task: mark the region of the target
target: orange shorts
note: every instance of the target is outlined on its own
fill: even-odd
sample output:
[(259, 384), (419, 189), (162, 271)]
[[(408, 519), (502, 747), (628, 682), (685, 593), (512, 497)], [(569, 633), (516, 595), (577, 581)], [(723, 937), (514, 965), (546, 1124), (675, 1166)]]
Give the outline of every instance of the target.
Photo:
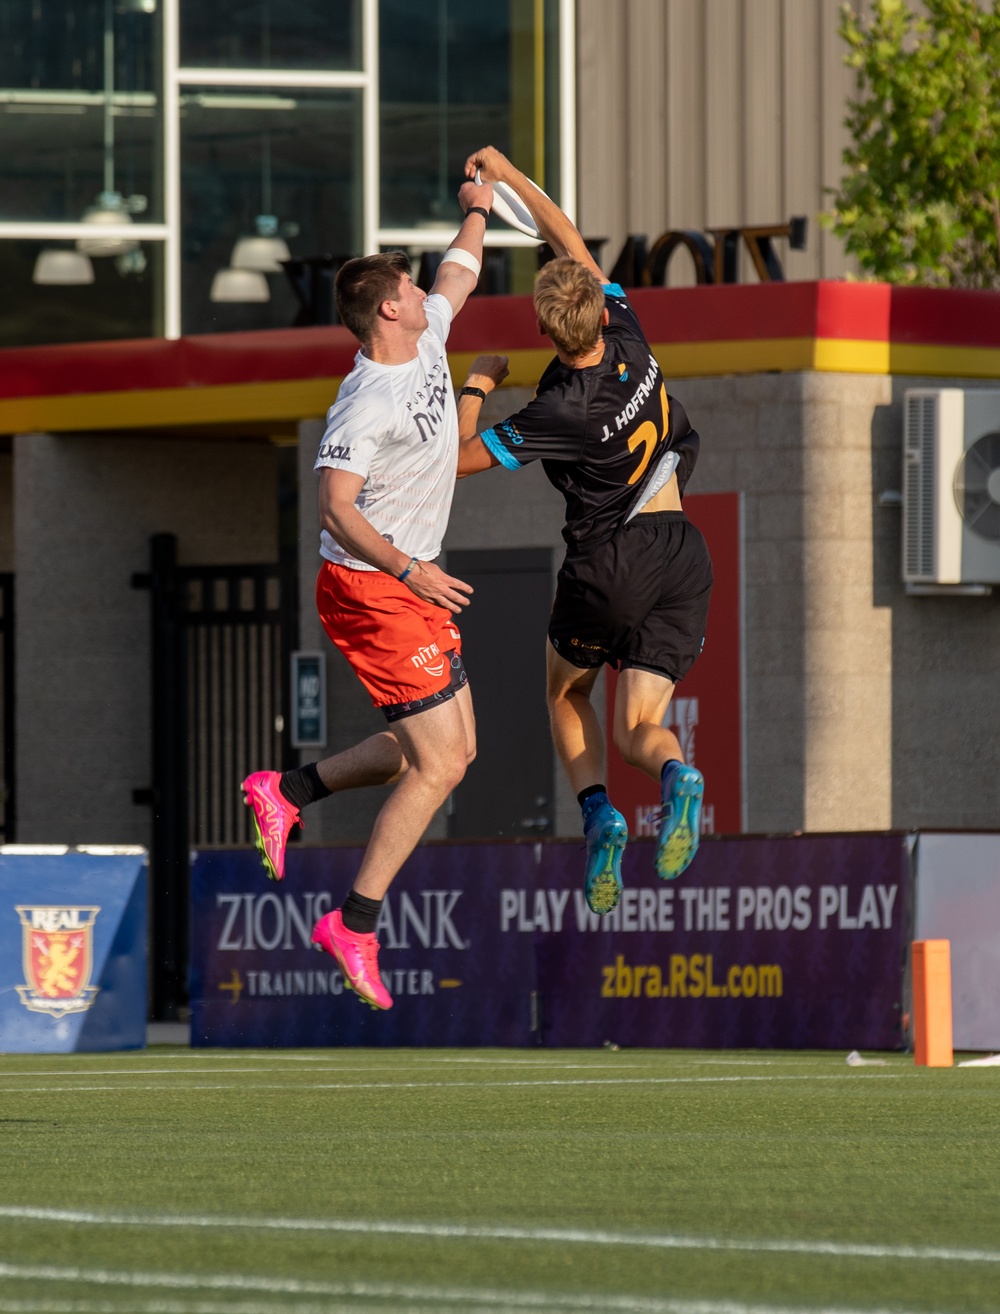
[(343, 653), (371, 696), (374, 706), (387, 712), (397, 708), (402, 715), (423, 709), (411, 705), (433, 697), (452, 693), (465, 679), (461, 664), (461, 638), (452, 612), (419, 599), (407, 586), (384, 572), (354, 570), (323, 560), (316, 582), (316, 604), (327, 637)]

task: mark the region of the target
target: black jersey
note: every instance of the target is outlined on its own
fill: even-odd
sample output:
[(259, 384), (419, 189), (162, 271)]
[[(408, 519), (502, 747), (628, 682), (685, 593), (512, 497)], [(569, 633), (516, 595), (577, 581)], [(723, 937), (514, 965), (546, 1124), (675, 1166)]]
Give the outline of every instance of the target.
[(540, 458), (547, 477), (566, 501), (566, 524), (562, 533), (571, 551), (587, 551), (614, 536), (626, 522), (633, 510), (662, 487), (676, 470), (682, 492), (696, 460), (699, 440), (679, 402), (668, 396), (661, 373), (636, 316), (621, 287), (613, 283), (604, 287), (609, 322), (604, 329), (605, 353), (594, 367), (576, 369), (554, 359), (543, 373), (534, 399), (525, 408), (480, 434), (484, 444), (503, 466), (513, 470)]

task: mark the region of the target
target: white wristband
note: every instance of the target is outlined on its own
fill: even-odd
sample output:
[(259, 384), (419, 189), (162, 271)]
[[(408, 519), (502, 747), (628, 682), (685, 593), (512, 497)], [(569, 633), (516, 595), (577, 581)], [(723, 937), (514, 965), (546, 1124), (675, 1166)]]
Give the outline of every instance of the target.
[(442, 264), (449, 261), (457, 263), (471, 271), (478, 280), (481, 273), (481, 262), (469, 252), (461, 248), (451, 247), (443, 253)]

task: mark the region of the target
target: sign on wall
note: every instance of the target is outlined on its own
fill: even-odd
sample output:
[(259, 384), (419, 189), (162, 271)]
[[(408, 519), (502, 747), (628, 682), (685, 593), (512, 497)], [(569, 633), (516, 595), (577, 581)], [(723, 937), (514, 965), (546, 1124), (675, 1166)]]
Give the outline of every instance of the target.
[(13, 845), (0, 849), (0, 1052), (68, 1052), (139, 1048), (146, 1044), (146, 1008), (147, 860), (142, 849), (62, 848), (31, 849)]
[(326, 677), (325, 654), (321, 652), (294, 651), (291, 655), (292, 720), (291, 737), (292, 748), (323, 747), (326, 743)]
[[(734, 493), (687, 495), (684, 500), (685, 514), (704, 534), (713, 560), (714, 584), (703, 651), (687, 676), (676, 687), (664, 723), (677, 735), (686, 761), (698, 767), (706, 780), (701, 829), (707, 834), (738, 834), (744, 827), (743, 787), (742, 630), (742, 540), (740, 494)], [(608, 749), (608, 783), (611, 799), (626, 818), (632, 838), (655, 836), (660, 802), (659, 785), (637, 770), (625, 764), (613, 746), (613, 714), (617, 675), (607, 667), (606, 734)]]
[(583, 845), (559, 841), (497, 845), (430, 844), (415, 851), (391, 889), (379, 920), (380, 965), (395, 1006), (386, 1013), (373, 1012), (346, 989), (335, 961), (310, 947), (311, 925), (345, 897), (361, 859), (361, 849), (293, 849), (281, 887), (267, 884), (250, 850), (218, 850), (197, 854), (192, 873), (192, 1045), (311, 1046), (345, 1045), (592, 1046), (608, 1041), (634, 1046), (899, 1048), (902, 1043), (902, 988), (910, 913), (910, 880), (906, 837), (853, 835), (791, 838), (706, 840), (686, 876), (667, 884), (652, 875), (653, 843), (631, 842), (624, 858), (626, 890), (620, 907), (605, 919), (590, 913), (583, 898)]

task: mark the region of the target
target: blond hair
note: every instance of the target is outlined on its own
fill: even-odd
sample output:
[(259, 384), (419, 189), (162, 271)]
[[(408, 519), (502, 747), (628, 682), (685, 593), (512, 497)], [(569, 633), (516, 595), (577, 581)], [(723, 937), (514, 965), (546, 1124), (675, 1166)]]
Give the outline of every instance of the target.
[(569, 357), (579, 357), (593, 349), (600, 338), (605, 300), (602, 286), (588, 269), (573, 258), (563, 257), (551, 261), (544, 266), (537, 276), (533, 297), (535, 311), (541, 326), (559, 350)]

